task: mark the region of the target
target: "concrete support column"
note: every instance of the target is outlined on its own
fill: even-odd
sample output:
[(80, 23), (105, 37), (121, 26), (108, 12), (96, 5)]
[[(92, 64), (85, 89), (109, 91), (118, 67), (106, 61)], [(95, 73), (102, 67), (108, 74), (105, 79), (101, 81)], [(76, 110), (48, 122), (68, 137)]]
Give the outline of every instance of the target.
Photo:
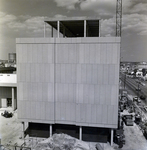
[(82, 127), (80, 125), (79, 130), (79, 140), (82, 140)]
[(53, 27), (51, 27), (51, 37), (53, 37)]
[(86, 26), (86, 20), (84, 20), (84, 37), (86, 37), (86, 28), (87, 24)]
[(101, 35), (101, 21), (99, 19), (99, 38)]
[(58, 35), (57, 33), (59, 39), (60, 35), (60, 21), (57, 21), (57, 29)]
[(46, 24), (44, 20), (44, 39), (46, 36)]
[(115, 130), (111, 129), (111, 146), (113, 146), (113, 133), (114, 135), (113, 131)]
[(12, 109), (15, 110), (15, 106), (14, 97), (14, 87), (12, 87)]
[[(1, 134), (0, 136), (0, 144), (1, 146)], [(2, 147), (0, 147), (0, 148), (1, 148)]]
[(26, 123), (22, 122), (22, 139), (24, 139), (24, 134), (25, 128), (25, 124)]
[(65, 27), (63, 27), (63, 37), (65, 37)]
[(52, 124), (50, 124), (50, 138), (52, 135)]

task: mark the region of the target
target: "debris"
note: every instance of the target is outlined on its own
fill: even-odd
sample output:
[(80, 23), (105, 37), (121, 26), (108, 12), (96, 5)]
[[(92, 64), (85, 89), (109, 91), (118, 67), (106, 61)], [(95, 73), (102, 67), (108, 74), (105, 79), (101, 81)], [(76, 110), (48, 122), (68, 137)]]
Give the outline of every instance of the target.
[(99, 150), (104, 150), (100, 144), (98, 142), (96, 145), (96, 149)]
[(13, 114), (12, 113), (5, 110), (3, 114), (2, 112), (1, 115), (7, 118), (9, 118), (13, 116)]
[(42, 149), (49, 150), (49, 149), (56, 150), (88, 150), (90, 149), (89, 145), (85, 142), (79, 140), (68, 135), (64, 134), (54, 134), (53, 136), (43, 141), (42, 141), (35, 146), (34, 150), (44, 150)]

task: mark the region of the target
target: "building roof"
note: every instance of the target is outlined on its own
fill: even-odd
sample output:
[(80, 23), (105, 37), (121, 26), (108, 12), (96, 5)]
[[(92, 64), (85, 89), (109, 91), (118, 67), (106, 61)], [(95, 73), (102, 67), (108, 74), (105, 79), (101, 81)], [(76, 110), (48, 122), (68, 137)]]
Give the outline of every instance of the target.
[(57, 30), (58, 26), (58, 20), (60, 23), (60, 32), (66, 36), (67, 37), (84, 37), (84, 21), (86, 21), (86, 37), (98, 37), (99, 35), (99, 20), (101, 19), (96, 18), (80, 17), (74, 17), (70, 18), (66, 17), (66, 18), (55, 19), (51, 18), (45, 19), (46, 24), (47, 23)]

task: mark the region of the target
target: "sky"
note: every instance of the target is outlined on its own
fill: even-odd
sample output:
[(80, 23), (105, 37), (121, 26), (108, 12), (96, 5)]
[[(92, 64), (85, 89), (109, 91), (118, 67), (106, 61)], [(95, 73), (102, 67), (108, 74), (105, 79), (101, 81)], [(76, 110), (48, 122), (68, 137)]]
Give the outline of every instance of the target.
[[(8, 59), (8, 53), (16, 52), (16, 43), (15, 45), (16, 38), (31, 37), (44, 37), (44, 18), (48, 17), (52, 18), (71, 17), (97, 17), (101, 19), (101, 36), (115, 36), (116, 32), (116, 0), (0, 0), (0, 59)], [(139, 62), (146, 61), (147, 63), (147, 0), (122, 0), (122, 27), (121, 50), (121, 61)], [(46, 31), (46, 36), (49, 37), (51, 36), (50, 32), (51, 30), (49, 26), (47, 26)]]

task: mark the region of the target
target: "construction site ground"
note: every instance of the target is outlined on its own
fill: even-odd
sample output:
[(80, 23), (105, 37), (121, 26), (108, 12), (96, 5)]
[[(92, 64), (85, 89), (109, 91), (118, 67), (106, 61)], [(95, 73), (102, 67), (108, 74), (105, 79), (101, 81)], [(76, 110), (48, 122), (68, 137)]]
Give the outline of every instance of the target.
[[(6, 118), (0, 115), (0, 130), (1, 144), (7, 147), (9, 145), (16, 145), (21, 146), (25, 141), (27, 146), (33, 149), (37, 144), (38, 143), (42, 141), (45, 141), (47, 139), (39, 138), (35, 138), (29, 137), (27, 136), (24, 140), (22, 137), (22, 123), (18, 121), (17, 116), (17, 110), (12, 113), (14, 114), (12, 118)], [(123, 146), (122, 150), (147, 150), (147, 142), (141, 131), (139, 127), (134, 122), (134, 126), (124, 126), (125, 141), (126, 141), (124, 146)], [(110, 146), (110, 143), (100, 143), (103, 149), (106, 150), (119, 150), (118, 145), (114, 144), (112, 145), (114, 146)], [(95, 149), (95, 147), (96, 143), (85, 142), (90, 146), (86, 149)], [(5, 109), (0, 109), (0, 113), (3, 113)], [(6, 108), (10, 111), (11, 111), (11, 108)]]

